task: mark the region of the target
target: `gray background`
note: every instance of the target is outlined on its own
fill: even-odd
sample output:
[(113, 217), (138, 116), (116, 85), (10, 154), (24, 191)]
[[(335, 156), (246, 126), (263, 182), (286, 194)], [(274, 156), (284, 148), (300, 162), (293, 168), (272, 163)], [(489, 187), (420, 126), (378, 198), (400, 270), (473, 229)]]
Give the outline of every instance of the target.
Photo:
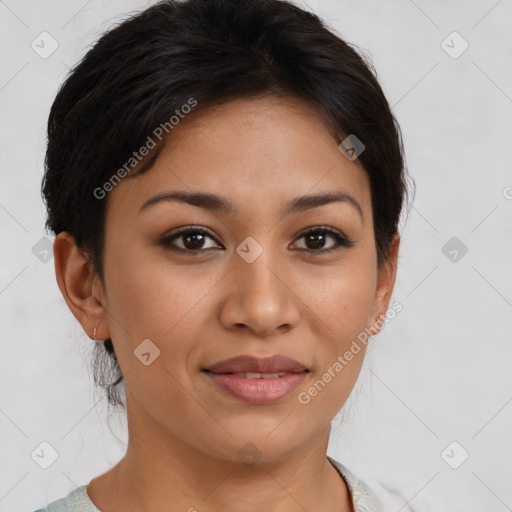
[[(512, 511), (512, 433), (512, 272), (512, 1), (339, 0), (311, 0), (302, 3), (323, 17), (346, 40), (357, 45), (373, 62), (383, 87), (403, 131), (408, 168), (416, 182), (416, 199), (402, 230), (402, 243), (394, 299), (404, 308), (372, 342), (358, 383), (343, 411), (335, 420), (328, 452), (376, 490), (387, 511)], [(57, 89), (68, 71), (97, 37), (122, 15), (145, 6), (143, 1), (0, 1), (1, 53), (0, 81), (1, 145), (0, 223), (2, 232), (0, 279), (1, 350), (0, 369), (0, 511), (32, 511), (86, 483), (115, 464), (124, 453), (127, 429), (123, 415), (113, 415), (108, 425), (106, 405), (100, 401), (90, 375), (90, 341), (70, 313), (57, 287), (51, 253), (45, 263), (44, 207), (40, 195), (47, 115)], [(59, 47), (44, 59), (30, 45), (34, 41), (43, 52), (40, 34), (46, 30)], [(59, 456), (47, 470), (40, 467), (33, 452), (51, 454), (42, 442), (48, 442)], [(45, 39), (44, 51), (50, 51), (51, 39)], [(465, 40), (470, 45), (461, 55)]]

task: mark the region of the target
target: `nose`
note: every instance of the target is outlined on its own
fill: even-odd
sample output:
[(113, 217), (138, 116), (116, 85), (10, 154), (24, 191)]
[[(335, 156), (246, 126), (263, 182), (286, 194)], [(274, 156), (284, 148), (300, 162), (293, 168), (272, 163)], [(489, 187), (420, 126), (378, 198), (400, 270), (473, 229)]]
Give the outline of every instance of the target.
[(284, 267), (287, 262), (281, 261), (271, 255), (269, 250), (264, 250), (260, 256), (250, 263), (235, 254), (234, 267), (228, 275), (229, 282), (220, 313), (220, 321), (227, 330), (248, 330), (260, 337), (265, 337), (278, 332), (285, 332), (296, 326), (300, 318), (299, 295), (299, 290), (295, 290), (290, 275)]

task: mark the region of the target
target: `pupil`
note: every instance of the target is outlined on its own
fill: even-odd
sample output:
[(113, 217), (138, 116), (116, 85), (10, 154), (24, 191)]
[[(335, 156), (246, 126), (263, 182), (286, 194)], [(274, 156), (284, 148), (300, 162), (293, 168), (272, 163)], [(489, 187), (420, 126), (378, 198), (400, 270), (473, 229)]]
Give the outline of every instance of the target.
[[(203, 237), (203, 235), (199, 234), (188, 234), (190, 235), (185, 236), (185, 245), (187, 246), (187, 242), (197, 237)], [(197, 240), (192, 242), (192, 247), (187, 247), (188, 249), (193, 248), (191, 249), (197, 248), (201, 248), (202, 244), (203, 241), (204, 243), (204, 238), (200, 240), (198, 245)]]
[(322, 248), (324, 240), (323, 241), (324, 235), (322, 234), (313, 234), (309, 235), (310, 240), (311, 238), (315, 239), (316, 237), (316, 245), (312, 248)]

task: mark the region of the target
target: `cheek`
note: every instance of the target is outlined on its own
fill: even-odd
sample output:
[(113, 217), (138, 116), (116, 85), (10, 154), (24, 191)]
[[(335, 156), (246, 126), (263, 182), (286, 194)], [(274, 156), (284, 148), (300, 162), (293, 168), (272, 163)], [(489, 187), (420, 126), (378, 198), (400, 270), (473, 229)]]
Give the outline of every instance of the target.
[(375, 295), (375, 270), (369, 265), (363, 265), (360, 259), (358, 264), (347, 263), (321, 275), (317, 275), (315, 279), (308, 279), (308, 285), (304, 284), (305, 294), (305, 302), (317, 319), (318, 334), (319, 339), (329, 340), (329, 344), (339, 350), (351, 339), (356, 336), (369, 325), (373, 308), (373, 303)]
[[(178, 370), (180, 359), (183, 366), (184, 353), (181, 358), (176, 356), (198, 336), (197, 332), (205, 318), (205, 307), (208, 303), (209, 292), (215, 287), (218, 277), (204, 267), (202, 270), (197, 266), (182, 267), (169, 264), (160, 257), (157, 261), (149, 252), (126, 247), (122, 250), (119, 243), (117, 251), (122, 257), (115, 258), (112, 252), (111, 259), (105, 261), (105, 273), (107, 280), (109, 324), (112, 338), (117, 345), (116, 352), (119, 356), (120, 365), (124, 363), (124, 369), (129, 370), (133, 362), (133, 352), (144, 339), (151, 339), (161, 351), (159, 362), (164, 363), (166, 368)], [(172, 345), (172, 356), (165, 348)]]
[[(123, 257), (111, 257), (109, 262), (105, 261), (105, 275), (109, 277), (107, 282), (109, 325), (117, 357), (127, 385), (139, 403), (149, 410), (163, 400), (175, 410), (192, 413), (193, 405), (183, 386), (190, 387), (186, 363), (192, 341), (197, 338), (197, 330), (201, 328), (198, 316), (201, 311), (199, 304), (207, 293), (215, 284), (215, 279), (207, 275), (191, 277), (190, 269), (186, 272), (161, 262), (152, 261), (147, 253), (144, 257), (134, 248), (122, 250), (119, 244), (118, 254), (124, 252)], [(151, 412), (159, 416), (159, 407)], [(144, 354), (149, 354), (144, 363)]]
[(113, 237), (106, 252), (105, 263), (106, 286), (108, 293), (108, 307), (110, 311), (129, 332), (133, 336), (143, 337), (160, 336), (171, 329), (178, 319), (185, 313), (187, 308), (200, 292), (196, 287), (191, 285), (186, 272), (171, 272), (162, 261), (155, 261), (150, 252), (136, 245), (129, 246), (119, 237)]
[(315, 281), (315, 288), (309, 288), (306, 302), (315, 319), (316, 332), (314, 332), (318, 365), (316, 373), (310, 385), (297, 400), (310, 410), (327, 411), (334, 416), (347, 399), (359, 375), (363, 362), (369, 337), (366, 329), (370, 326), (375, 290), (376, 269), (372, 268), (372, 258), (354, 258), (354, 263), (350, 262), (343, 266)]

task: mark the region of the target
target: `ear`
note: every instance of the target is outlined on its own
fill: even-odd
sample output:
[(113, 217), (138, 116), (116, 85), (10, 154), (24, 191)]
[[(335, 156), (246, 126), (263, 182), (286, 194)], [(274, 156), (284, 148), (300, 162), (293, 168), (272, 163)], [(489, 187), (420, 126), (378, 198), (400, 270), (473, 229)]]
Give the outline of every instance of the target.
[(99, 278), (93, 270), (92, 264), (87, 260), (71, 235), (66, 232), (62, 232), (55, 238), (53, 248), (55, 269), (57, 282), (63, 296), (69, 308), (91, 339), (96, 327), (95, 340), (103, 340), (110, 337), (107, 320), (107, 312), (104, 306), (105, 301), (103, 288)]
[(390, 245), (389, 256), (388, 260), (382, 263), (381, 267), (378, 272), (377, 286), (376, 291), (373, 310), (373, 317), (370, 329), (374, 336), (380, 331), (384, 323), (384, 319), (388, 310), (389, 304), (392, 294), (396, 278), (400, 240), (399, 234), (395, 234)]

